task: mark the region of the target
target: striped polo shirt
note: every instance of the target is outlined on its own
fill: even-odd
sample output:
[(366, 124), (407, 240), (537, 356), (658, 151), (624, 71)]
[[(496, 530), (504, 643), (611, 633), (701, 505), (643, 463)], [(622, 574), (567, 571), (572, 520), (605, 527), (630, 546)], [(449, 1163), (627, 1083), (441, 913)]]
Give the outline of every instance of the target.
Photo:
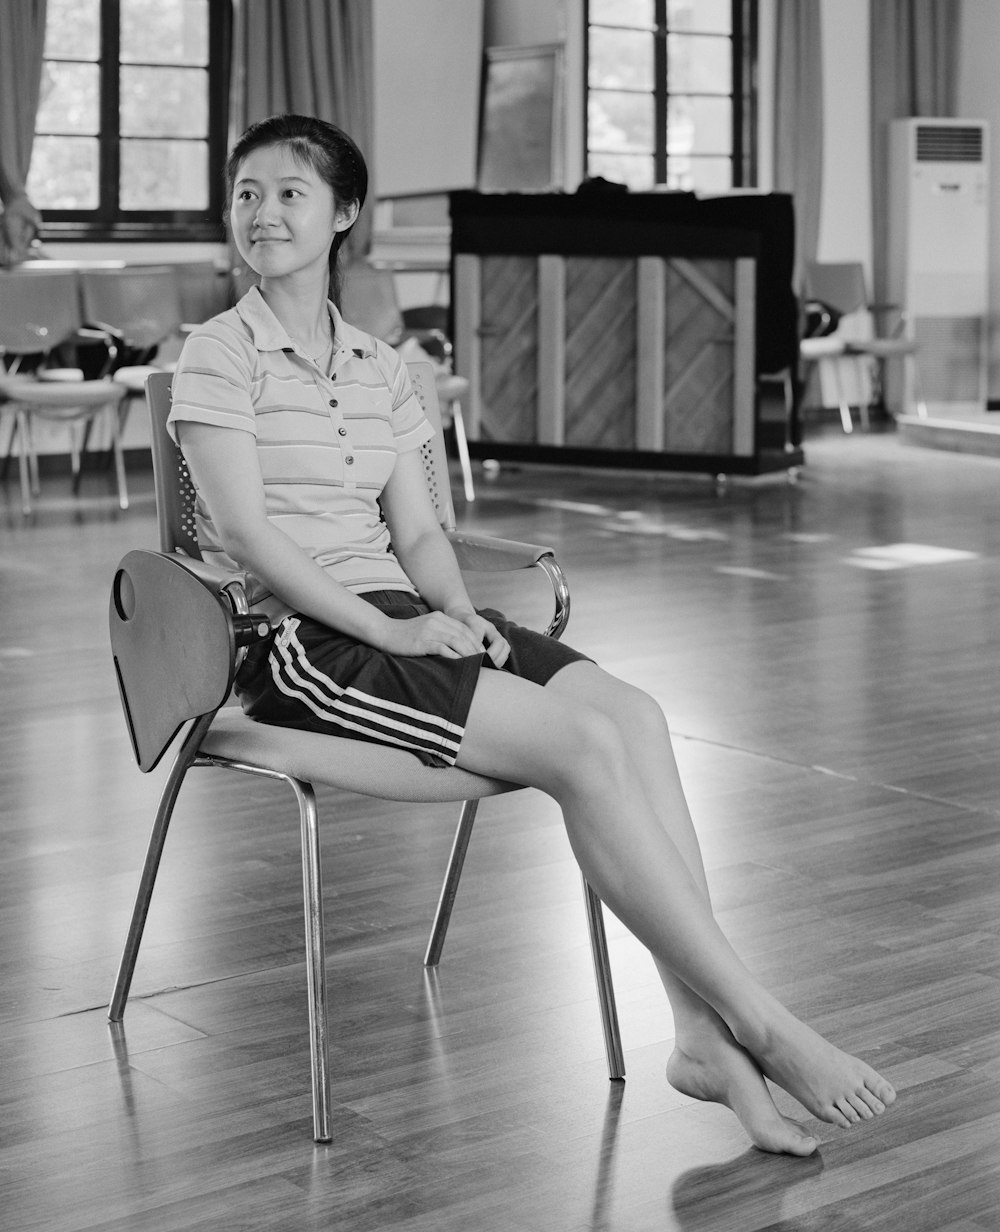
[[(172, 406), (167, 426), (176, 440), (176, 422), (193, 421), (250, 433), (255, 437), (268, 518), (341, 584), (356, 592), (379, 589), (414, 589), (393, 553), (377, 500), (393, 469), (397, 453), (417, 449), (434, 434), (411, 387), (403, 361), (390, 346), (344, 322), (334, 304), (328, 304), (334, 331), (334, 359), (327, 374), (289, 336), (255, 287), (236, 306), (197, 328), (185, 342), (172, 383)], [(243, 568), (227, 556), (201, 496), (196, 505), (197, 538), (205, 559), (229, 568)], [(292, 610), (257, 579), (249, 577), (249, 601), (276, 621)]]

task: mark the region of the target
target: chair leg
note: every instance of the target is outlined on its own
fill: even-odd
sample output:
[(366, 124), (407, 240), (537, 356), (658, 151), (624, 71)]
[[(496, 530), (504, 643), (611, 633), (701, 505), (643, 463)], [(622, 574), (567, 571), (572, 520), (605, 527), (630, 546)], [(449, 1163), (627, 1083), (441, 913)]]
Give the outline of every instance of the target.
[(450, 855), (445, 878), (436, 911), (424, 959), (424, 966), (436, 967), (439, 963), (475, 819), (479, 802), (475, 800), (466, 800), (463, 805)]
[(473, 502), (475, 498), (471, 460), (469, 452), (461, 401), (457, 399), (452, 402), (451, 411), (457, 446), (463, 477), (464, 494), (467, 502)]
[(32, 478), (31, 473), (31, 456), (28, 417), (23, 411), (18, 411), (16, 415), (16, 428), (18, 447), (18, 459), (22, 512), (26, 515), (31, 513)]
[(120, 1022), (123, 1018), (161, 856), (174, 806), (181, 784), (196, 755), (200, 744), (214, 716), (211, 714), (200, 718), (192, 725), (178, 752), (162, 791), (149, 842), (124, 949), (109, 1006), (108, 1016), (111, 1022)]
[(290, 777), (286, 779), (295, 792), (299, 805), (301, 828), (307, 974), (312, 1079), (314, 1139), (319, 1142), (331, 1141), (331, 1099), (328, 1040), (328, 1017), (320, 842), (315, 792), (307, 782)]
[(609, 1075), (611, 1081), (625, 1079), (625, 1067), (606, 937), (601, 900), (584, 877), (584, 894), (606, 1051)]
[(124, 459), (121, 443), (121, 437), (122, 421), (118, 407), (110, 407), (111, 415), (112, 449), (114, 460), (119, 502), (119, 506), (124, 512), (129, 506)]

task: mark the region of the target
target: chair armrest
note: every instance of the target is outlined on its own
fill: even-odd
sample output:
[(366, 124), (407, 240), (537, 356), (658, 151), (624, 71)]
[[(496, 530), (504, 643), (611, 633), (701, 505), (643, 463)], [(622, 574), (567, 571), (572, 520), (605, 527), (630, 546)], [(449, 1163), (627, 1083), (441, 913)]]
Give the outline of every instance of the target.
[(497, 572), (539, 567), (549, 579), (553, 591), (554, 613), (544, 632), (558, 640), (568, 623), (570, 612), (570, 595), (567, 580), (550, 547), (543, 546), (450, 530), (448, 537), (455, 550), (459, 565), (464, 570), (482, 572)]
[(530, 568), (538, 564), (542, 557), (554, 555), (551, 548), (461, 531), (449, 531), (448, 536), (462, 569), (481, 572), (496, 572)]

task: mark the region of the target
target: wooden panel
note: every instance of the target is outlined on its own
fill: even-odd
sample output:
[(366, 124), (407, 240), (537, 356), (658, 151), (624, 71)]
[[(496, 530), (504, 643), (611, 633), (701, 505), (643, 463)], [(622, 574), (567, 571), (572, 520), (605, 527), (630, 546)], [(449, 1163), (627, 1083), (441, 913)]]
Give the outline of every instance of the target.
[(567, 257), (566, 261), (566, 444), (611, 450), (635, 448), (636, 357), (636, 263), (634, 258)]
[(733, 448), (733, 371), (735, 272), (732, 260), (687, 260), (678, 258), (666, 260), (665, 364), (663, 436), (665, 448), (680, 453), (729, 453)]
[(480, 439), (503, 441), (535, 441), (538, 391), (538, 280), (537, 263), (535, 257), (483, 257), (481, 263), (482, 292), (481, 341), (481, 410)]

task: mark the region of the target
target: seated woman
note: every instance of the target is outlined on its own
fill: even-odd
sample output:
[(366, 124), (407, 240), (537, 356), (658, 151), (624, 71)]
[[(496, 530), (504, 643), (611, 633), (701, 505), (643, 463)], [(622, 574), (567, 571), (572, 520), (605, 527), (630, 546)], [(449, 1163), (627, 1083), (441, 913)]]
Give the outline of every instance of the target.
[(337, 257), (367, 195), (367, 172), (362, 154), (345, 132), (313, 118), (281, 115), (254, 125), (239, 139), (227, 163), (230, 228), (239, 251), (261, 285), (189, 337), (176, 370), (171, 421), (199, 495), (198, 539), (206, 556), (248, 571), (254, 605), (270, 614), (275, 632), (247, 658), (236, 685), (246, 711), (259, 720), (405, 747), (430, 764), (451, 765), (541, 789), (558, 801), (578, 864), (601, 898), (651, 951), (673, 1010), (677, 1038), (666, 1068), (668, 1082), (688, 1096), (728, 1104), (758, 1148), (809, 1156), (820, 1144), (814, 1134), (777, 1110), (765, 1079), (780, 1085), (816, 1117), (843, 1128), (881, 1114), (896, 1096), (890, 1084), (865, 1063), (840, 1051), (792, 1015), (748, 971), (715, 922), (698, 844), (677, 772), (666, 722), (657, 703), (566, 646), (473, 607), (428, 497), (419, 448), (431, 433), (395, 351), (341, 319), (337, 306)]

